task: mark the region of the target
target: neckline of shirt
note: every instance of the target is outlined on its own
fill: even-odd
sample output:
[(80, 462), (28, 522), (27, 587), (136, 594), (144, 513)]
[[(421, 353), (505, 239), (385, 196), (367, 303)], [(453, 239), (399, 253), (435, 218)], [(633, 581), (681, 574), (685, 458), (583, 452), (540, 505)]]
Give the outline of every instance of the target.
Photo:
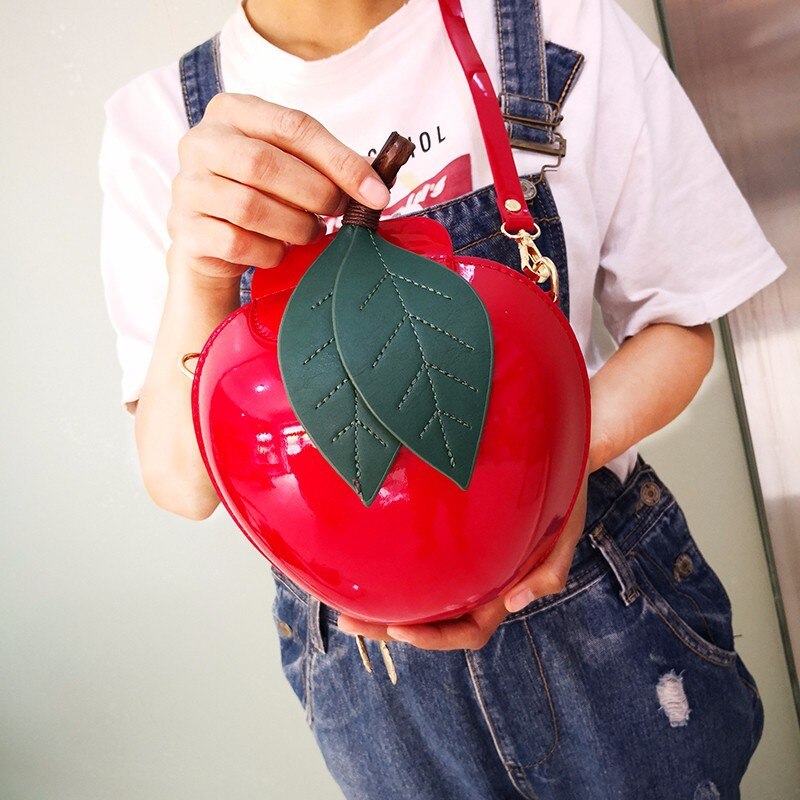
[(267, 80), (274, 74), (281, 83), (307, 87), (336, 84), (355, 75), (368, 80), (368, 69), (378, 62), (391, 58), (394, 53), (409, 53), (420, 36), (436, 29), (437, 22), (443, 29), (437, 0), (408, 0), (392, 14), (372, 29), (359, 41), (348, 49), (321, 59), (305, 60), (278, 47), (260, 35), (252, 26), (243, 8), (243, 0), (238, 0), (236, 9), (223, 26), (221, 35), (228, 58), (239, 56), (246, 60), (249, 70)]

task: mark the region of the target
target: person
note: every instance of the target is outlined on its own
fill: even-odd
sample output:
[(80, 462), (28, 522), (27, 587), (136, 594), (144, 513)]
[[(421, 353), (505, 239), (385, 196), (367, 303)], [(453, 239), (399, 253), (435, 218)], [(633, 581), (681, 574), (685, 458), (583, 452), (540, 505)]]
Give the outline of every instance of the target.
[[(559, 266), (562, 306), (580, 344), (590, 374), (592, 417), (590, 456), (578, 499), (553, 553), (502, 597), (459, 619), (425, 625), (384, 627), (362, 623), (320, 603), (275, 569), (275, 606), (284, 673), (303, 707), (328, 767), (347, 798), (664, 798), (733, 798), (762, 731), (763, 709), (756, 684), (734, 647), (730, 603), (724, 587), (695, 544), (678, 500), (638, 451), (637, 443), (672, 420), (691, 402), (713, 362), (713, 322), (778, 278), (786, 268), (763, 233), (661, 53), (613, 0), (565, 3), (558, 0), (463, 0), (468, 27), (497, 90), (526, 199), (542, 229), (541, 248)], [(389, 216), (423, 214), (448, 226), (456, 251), (518, 265), (514, 244), (500, 235), (488, 162), (466, 81), (448, 41), (436, 0), (241, 0), (218, 34), (175, 61), (137, 76), (109, 96), (98, 168), (104, 196), (100, 264), (122, 369), (122, 401), (133, 415), (142, 478), (155, 504), (190, 519), (206, 519), (219, 504), (198, 452), (190, 411), (190, 384), (175, 366), (182, 354), (198, 351), (218, 324), (248, 298), (253, 270), (279, 268), (287, 246), (311, 242), (337, 225), (349, 196)], [(389, 192), (371, 168), (370, 158), (393, 128), (418, 145)], [(617, 349), (605, 358), (591, 317), (594, 300)], [(382, 639), (390, 646), (397, 683), (379, 670)], [(353, 635), (362, 635), (373, 672), (365, 671)]]

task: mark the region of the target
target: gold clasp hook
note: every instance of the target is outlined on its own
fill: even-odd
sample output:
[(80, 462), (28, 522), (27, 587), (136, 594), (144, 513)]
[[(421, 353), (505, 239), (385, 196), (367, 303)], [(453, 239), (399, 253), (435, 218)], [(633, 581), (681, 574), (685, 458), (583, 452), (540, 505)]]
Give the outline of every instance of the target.
[(541, 229), (535, 223), (535, 232), (530, 232), (523, 229), (515, 233), (507, 232), (504, 221), (499, 229), (507, 237), (516, 241), (519, 251), (522, 271), (527, 272), (535, 276), (538, 283), (542, 283), (549, 278), (551, 282), (551, 288), (550, 292), (553, 302), (557, 302), (559, 294), (558, 275), (557, 269), (554, 263), (550, 258), (543, 255), (537, 246), (535, 241), (541, 234)]

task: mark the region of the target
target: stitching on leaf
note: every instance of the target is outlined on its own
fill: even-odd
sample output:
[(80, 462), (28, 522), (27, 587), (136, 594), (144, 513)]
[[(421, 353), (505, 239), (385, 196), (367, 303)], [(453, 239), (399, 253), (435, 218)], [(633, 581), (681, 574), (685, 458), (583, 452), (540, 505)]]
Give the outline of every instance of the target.
[[(354, 430), (354, 457), (355, 477), (354, 486), (359, 496), (362, 496), (362, 492), (361, 473), (358, 446), (358, 429), (357, 426)], [(358, 411), (358, 393), (354, 391), (354, 423), (358, 420), (359, 416)]]
[(346, 384), (349, 382), (349, 377), (346, 377), (338, 384), (320, 401), (315, 405), (315, 409), (318, 409), (332, 398), (334, 394)]
[(309, 362), (331, 344), (334, 342), (334, 338), (330, 338), (329, 340), (320, 346), (306, 358), (303, 362), (304, 365), (308, 364)]
[(333, 289), (323, 297), (314, 303), (310, 308), (314, 310), (322, 305), (326, 301), (331, 298), (333, 294)]
[(437, 411), (434, 412), (420, 433), (418, 438), (422, 438), (425, 432), (427, 431), (434, 419), (437, 419), (438, 415)]
[(415, 376), (410, 383), (406, 391), (400, 401), (398, 405), (398, 409), (399, 411), (408, 398), (414, 386), (417, 382), (419, 378), (422, 374), (425, 368), (425, 364), (424, 362)]
[(404, 316), (398, 324), (378, 354), (371, 366), (375, 368), (384, 355), (392, 341), (400, 330), (408, 317)]
[(472, 429), (471, 425), (463, 420), (445, 411), (437, 409), (433, 414), (419, 434), (419, 438), (422, 438), (425, 432), (427, 431), (434, 419), (438, 417), (441, 423), (441, 417), (443, 416), (455, 421), (468, 429)]
[(356, 421), (352, 420), (343, 428), (337, 433), (334, 436), (331, 440), (331, 443), (335, 442), (348, 431), (356, 425)]
[(370, 427), (360, 418), (358, 396), (357, 391), (354, 395), (354, 419), (343, 428), (331, 439), (331, 443), (334, 443), (352, 428), (353, 429), (354, 451), (354, 468), (355, 478), (353, 482), (355, 488), (360, 496), (362, 495), (361, 468), (358, 444), (358, 432), (359, 427), (370, 435), (384, 447), (388, 447), (388, 444)]
[(387, 273), (384, 274), (373, 288), (368, 294), (358, 309), (363, 310), (386, 279), (387, 277)]
[(440, 413), (452, 420), (471, 430), (472, 429), (472, 425), (452, 414), (446, 411), (441, 411)]
[(384, 447), (388, 446), (386, 442), (374, 431), (362, 421), (359, 418), (358, 425), (359, 427), (369, 434)]
[(477, 388), (456, 376), (432, 363), (426, 362), (426, 366), (453, 380), (458, 383), (475, 392), (478, 392)]
[[(376, 243), (374, 233), (369, 231), (370, 238), (377, 254), (386, 272), (390, 275), (395, 292), (405, 316), (409, 317), (411, 328), (417, 343), (420, 357), (423, 363), (421, 368), (414, 380), (416, 381), (423, 370), (424, 370), (430, 386), (436, 411), (440, 410), (440, 406), (433, 379), (429, 370), (433, 368), (441, 373), (477, 391), (476, 388), (427, 362), (424, 355), (424, 350), (415, 326), (415, 321), (408, 309), (395, 281), (395, 276), (386, 263)], [(438, 420), (443, 442), (451, 467), (455, 469), (456, 463), (440, 414), (434, 412), (434, 417)], [(426, 430), (432, 420), (428, 420)], [(408, 395), (407, 391), (404, 397)]]
[(410, 318), (423, 324), (444, 335), (462, 345), (470, 351), (475, 351), (474, 347), (448, 331), (421, 317), (412, 313), (409, 313)]
[[(387, 277), (396, 278), (448, 300), (453, 299), (444, 293), (434, 288), (418, 282), (405, 276), (396, 273), (389, 269), (381, 257), (381, 260), (386, 270), (384, 274), (365, 298), (359, 307), (359, 311), (364, 309), (386, 279)], [(373, 238), (373, 245), (375, 243)]]
[(393, 272), (387, 268), (388, 274), (393, 278), (397, 278), (417, 287), (428, 291), (450, 301), (452, 298), (440, 291), (399, 274)]

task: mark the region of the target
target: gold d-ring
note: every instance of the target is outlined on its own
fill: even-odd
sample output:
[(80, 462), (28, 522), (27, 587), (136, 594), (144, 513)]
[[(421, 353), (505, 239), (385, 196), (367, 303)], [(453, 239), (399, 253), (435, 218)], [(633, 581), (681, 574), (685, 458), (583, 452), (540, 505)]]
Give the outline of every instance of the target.
[(524, 237), (529, 237), (534, 240), (538, 238), (541, 234), (541, 229), (534, 220), (534, 231), (531, 232), (521, 229), (515, 233), (510, 233), (506, 228), (505, 222), (501, 223), (500, 230), (506, 237), (516, 240), (522, 239)]
[(187, 362), (199, 358), (201, 354), (197, 352), (191, 352), (183, 355), (179, 360), (179, 368), (183, 374), (192, 379), (194, 378), (194, 371), (189, 369), (187, 366)]

